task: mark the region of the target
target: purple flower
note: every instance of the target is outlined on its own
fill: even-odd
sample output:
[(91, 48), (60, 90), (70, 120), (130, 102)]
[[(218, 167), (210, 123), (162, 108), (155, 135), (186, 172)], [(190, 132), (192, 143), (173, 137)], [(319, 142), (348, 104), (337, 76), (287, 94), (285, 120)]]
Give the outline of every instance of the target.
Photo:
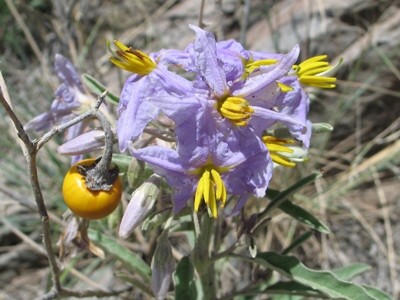
[(168, 71), (165, 66), (158, 66), (153, 72), (144, 77), (133, 75), (127, 80), (121, 93), (120, 102), (118, 109), (119, 118), (117, 124), (117, 129), (120, 151), (124, 152), (132, 141), (142, 134), (144, 129), (149, 122), (157, 117), (162, 112), (173, 120), (178, 125), (185, 120), (190, 117), (190, 112), (185, 108), (199, 105), (190, 82), (180, 76)]
[(218, 213), (217, 202), (223, 207), (229, 194), (241, 196), (245, 199), (236, 205), (239, 210), (250, 194), (259, 197), (263, 197), (272, 174), (272, 164), (267, 149), (260, 139), (255, 135), (251, 127), (246, 127), (239, 130), (227, 130), (226, 124), (221, 122), (212, 116), (213, 107), (208, 103), (203, 103), (198, 110), (192, 112), (194, 116), (176, 129), (180, 141), (177, 151), (157, 146), (153, 146), (137, 150), (131, 149), (131, 154), (137, 158), (147, 162), (153, 168), (154, 172), (166, 178), (170, 186), (174, 188), (174, 211), (177, 212), (183, 208), (188, 200), (194, 198), (194, 210), (198, 211), (200, 204), (204, 201), (211, 216), (217, 217)]
[(47, 129), (56, 124), (57, 123), (61, 123), (69, 118), (73, 115), (83, 106), (88, 106), (93, 102), (94, 98), (89, 94), (85, 90), (80, 79), (80, 77), (76, 70), (70, 61), (58, 53), (55, 58), (55, 63), (54, 67), (57, 75), (62, 83), (55, 92), (56, 98), (52, 103), (50, 111), (42, 113), (27, 123), (24, 127), (27, 130), (34, 130), (38, 131)]
[[(61, 82), (61, 83), (55, 93), (56, 97), (53, 101), (51, 105), (50, 111), (42, 113), (31, 120), (24, 126), (25, 130), (32, 130), (39, 131), (48, 129), (57, 124), (62, 124), (83, 112), (91, 108), (95, 104), (96, 100), (93, 96), (86, 91), (75, 68), (69, 60), (60, 54), (56, 54), (54, 66), (55, 71)], [(65, 139), (67, 141), (68, 141), (82, 133), (87, 125), (84, 121), (68, 128)], [(80, 156), (74, 156), (72, 163), (73, 163), (79, 160)], [(101, 110), (108, 115), (106, 108), (102, 106)]]
[[(192, 105), (196, 102), (184, 100), (190, 95), (194, 94), (191, 82), (176, 74), (168, 70), (167, 64), (178, 65), (182, 63), (183, 65), (187, 64), (188, 56), (180, 51), (167, 50), (148, 55), (140, 51), (128, 47), (117, 41), (114, 42), (118, 48), (110, 59), (116, 65), (128, 71), (135, 73), (128, 78), (121, 93), (118, 111), (117, 133), (119, 142), (120, 151), (123, 152), (127, 149), (131, 141), (140, 136), (148, 123), (155, 118), (162, 112), (178, 123), (182, 120), (189, 117), (185, 112), (184, 105)], [(170, 108), (175, 106), (175, 102), (180, 102), (181, 108), (178, 115), (176, 110)], [(172, 94), (174, 98), (172, 102), (164, 101), (166, 98), (171, 99)]]
[[(200, 80), (205, 82), (209, 100), (213, 102), (220, 115), (228, 121), (237, 126), (252, 126), (259, 135), (265, 130), (269, 129), (274, 123), (279, 122), (291, 127), (300, 128), (305, 131), (308, 125), (304, 118), (298, 118), (298, 114), (291, 113), (301, 105), (291, 109), (275, 106), (277, 99), (294, 88), (285, 85), (281, 80), (286, 77), (291, 70), (299, 54), (299, 47), (295, 46), (287, 55), (282, 56), (280, 60), (274, 59), (272, 64), (267, 66), (257, 66), (260, 70), (259, 74), (250, 76), (246, 73), (245, 68), (235, 76), (228, 75), (222, 65), (226, 58), (232, 64), (232, 54), (236, 53), (237, 61), (243, 63), (246, 59), (245, 52), (236, 46), (231, 48), (227, 47), (222, 51), (218, 48), (214, 35), (195, 26), (190, 26), (196, 33), (196, 39), (193, 45), (193, 49), (197, 71), (200, 75)], [(251, 54), (247, 53), (247, 61)], [(290, 101), (284, 104), (291, 105)], [(229, 79), (237, 78), (233, 81)]]

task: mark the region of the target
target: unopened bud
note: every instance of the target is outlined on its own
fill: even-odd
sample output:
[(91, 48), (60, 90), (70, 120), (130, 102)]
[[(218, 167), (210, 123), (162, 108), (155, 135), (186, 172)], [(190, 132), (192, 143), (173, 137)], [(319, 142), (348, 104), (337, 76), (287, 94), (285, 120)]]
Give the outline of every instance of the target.
[(93, 130), (84, 133), (70, 140), (63, 144), (58, 147), (58, 153), (65, 155), (80, 155), (99, 150), (101, 150), (104, 145), (104, 132), (100, 130)]
[(172, 247), (168, 239), (168, 235), (165, 230), (160, 237), (159, 237), (152, 261), (152, 276), (151, 287), (153, 292), (156, 299), (165, 299), (171, 283), (172, 281), (172, 274), (175, 268), (175, 262), (172, 253)]
[(132, 193), (131, 199), (123, 216), (120, 226), (119, 232), (119, 236), (124, 239), (128, 238), (133, 231), (144, 219), (152, 209), (159, 195), (160, 191), (159, 185), (161, 180), (159, 176), (154, 174), (147, 179), (143, 184)]

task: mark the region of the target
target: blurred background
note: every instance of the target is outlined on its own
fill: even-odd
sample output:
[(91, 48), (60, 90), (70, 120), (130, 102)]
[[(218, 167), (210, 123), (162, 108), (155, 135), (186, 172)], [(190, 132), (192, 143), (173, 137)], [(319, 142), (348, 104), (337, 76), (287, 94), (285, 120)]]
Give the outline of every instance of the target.
[[(333, 64), (341, 58), (345, 60), (337, 75), (337, 88), (332, 90), (309, 90), (312, 101), (310, 116), (311, 122), (329, 122), (335, 129), (330, 133), (316, 134), (313, 139), (308, 161), (290, 170), (276, 170), (271, 188), (283, 189), (315, 170), (320, 170), (325, 175), (295, 196), (295, 202), (311, 211), (330, 227), (332, 233), (328, 235), (314, 234), (294, 252), (307, 266), (314, 268), (335, 268), (354, 262), (363, 262), (373, 266), (370, 271), (358, 277), (355, 281), (384, 289), (396, 299), (400, 299), (400, 141), (400, 0), (283, 0), (279, 1), (257, 0), (205, 0), (201, 20), (206, 29), (214, 32), (219, 40), (234, 38), (251, 50), (287, 52), (297, 43), (301, 48), (301, 60), (320, 54), (328, 54)], [(55, 54), (61, 53), (72, 61), (80, 72), (90, 74), (118, 95), (128, 74), (113, 67), (108, 60), (106, 42), (115, 39), (139, 49), (150, 52), (165, 48), (183, 49), (194, 37), (187, 24), (198, 24), (202, 1), (186, 0), (147, 1), (141, 0), (124, 1), (120, 0), (55, 1), (45, 0), (0, 0), (0, 69), (6, 82), (16, 113), (24, 123), (40, 113), (48, 110), (59, 82), (52, 68)], [(16, 136), (4, 110), (0, 109), (0, 286), (0, 299), (32, 299), (44, 293), (49, 279), (47, 260), (41, 251), (40, 221), (36, 211), (26, 172), (25, 161)], [(63, 137), (56, 137), (40, 153), (38, 159), (39, 174), (45, 199), (53, 221), (54, 242), (62, 231), (62, 215), (66, 208), (59, 193), (64, 174), (69, 167), (69, 158), (58, 155), (56, 150)], [(268, 228), (257, 241), (260, 251), (282, 249), (309, 229), (281, 213), (273, 218)], [(71, 279), (66, 283), (71, 287), (104, 285), (111, 286), (115, 266), (112, 259), (87, 265), (83, 259), (79, 263), (75, 261)], [(246, 208), (249, 212), (258, 210), (257, 201), (251, 201)], [(103, 224), (115, 237), (117, 232)], [(41, 136), (31, 132), (32, 137)]]

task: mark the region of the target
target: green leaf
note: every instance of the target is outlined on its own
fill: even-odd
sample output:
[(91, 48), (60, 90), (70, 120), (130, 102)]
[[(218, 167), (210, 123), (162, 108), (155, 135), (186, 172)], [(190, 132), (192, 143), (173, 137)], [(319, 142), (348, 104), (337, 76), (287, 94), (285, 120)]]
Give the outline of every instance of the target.
[(144, 280), (149, 281), (151, 272), (149, 265), (145, 262), (144, 262), (140, 256), (123, 246), (119, 244), (117, 240), (106, 236), (98, 231), (88, 229), (88, 235), (91, 241), (102, 248), (122, 262), (123, 262), (125, 267), (131, 272), (140, 275)]
[[(311, 288), (299, 283), (294, 281), (289, 281), (285, 282), (281, 281), (267, 287), (263, 292), (267, 294), (277, 294), (286, 295), (287, 299), (295, 300), (304, 298), (299, 295), (305, 296), (321, 298), (323, 295), (319, 293)], [(285, 297), (280, 298), (285, 300)]]
[[(293, 281), (286, 282), (279, 282), (268, 287), (263, 290), (269, 294), (273, 293), (280, 295), (273, 298), (275, 300), (299, 300), (304, 298), (300, 296), (295, 297), (294, 295), (304, 295), (311, 296), (310, 292), (315, 293), (315, 290), (300, 283)], [(349, 265), (332, 270), (332, 272), (338, 279), (343, 280), (349, 280), (362, 273), (371, 269), (369, 265), (361, 263), (355, 263), (350, 265)], [(378, 299), (386, 300), (390, 300), (392, 298), (385, 293), (372, 287), (362, 285), (363, 288), (367, 290), (368, 293)], [(283, 294), (287, 294), (287, 296), (281, 295)]]
[(296, 192), (305, 186), (313, 182), (319, 177), (321, 176), (321, 172), (315, 172), (301, 179), (293, 185), (287, 189), (277, 194), (275, 190), (269, 190), (267, 191), (269, 195), (275, 195), (275, 197), (271, 198), (271, 202), (267, 207), (263, 214), (264, 215), (276, 208), (290, 197)]
[(194, 267), (191, 262), (188, 256), (184, 256), (179, 262), (175, 271), (174, 275), (175, 297), (176, 300), (197, 299), (197, 293), (196, 286), (194, 280)]
[(296, 239), (287, 247), (283, 250), (281, 254), (287, 254), (297, 247), (303, 243), (309, 238), (313, 235), (313, 231), (311, 230), (309, 231), (307, 231), (300, 236), (300, 237)]
[(332, 125), (327, 123), (313, 123), (312, 126), (312, 130), (313, 134), (320, 133), (330, 132), (334, 129)]
[(311, 227), (311, 228), (323, 233), (330, 233), (330, 231), (328, 227), (317, 219), (317, 218), (307, 211), (299, 206), (296, 205), (289, 201), (285, 201), (279, 205), (279, 209), (281, 209), (281, 210), (295, 219)]
[(369, 294), (377, 299), (382, 300), (393, 300), (391, 296), (384, 292), (376, 288), (365, 285), (362, 285), (363, 288), (366, 289)]
[(117, 272), (115, 275), (116, 277), (121, 279), (129, 283), (136, 288), (139, 289), (145, 293), (150, 296), (153, 296), (153, 293), (149, 286), (140, 281), (140, 279), (136, 278), (134, 274), (129, 274)]
[(166, 210), (155, 212), (157, 213), (153, 214), (145, 219), (142, 225), (142, 230), (145, 231), (150, 231), (154, 230), (166, 222), (167, 220), (171, 215), (171, 210), (169, 209), (164, 209)]
[[(94, 93), (99, 95), (103, 93), (104, 91), (108, 90), (107, 88), (93, 77), (87, 74), (82, 74), (82, 80), (86, 87), (92, 91)], [(117, 105), (119, 102), (119, 97), (109, 91), (108, 92), (106, 98), (107, 99), (113, 104)]]
[(371, 270), (371, 266), (361, 263), (354, 263), (349, 265), (342, 267), (331, 270), (333, 271), (331, 272), (335, 274), (335, 276), (341, 280), (349, 280), (364, 272)]
[(112, 156), (112, 162), (116, 164), (120, 170), (120, 172), (127, 172), (132, 160), (132, 157), (127, 155), (121, 154), (115, 154), (115, 152)]
[(343, 281), (336, 277), (332, 272), (313, 270), (306, 267), (296, 258), (292, 256), (286, 256), (271, 252), (258, 253), (256, 260), (259, 263), (276, 271), (288, 277), (297, 282), (321, 292), (334, 299), (361, 300), (381, 300), (362, 286), (345, 281)]

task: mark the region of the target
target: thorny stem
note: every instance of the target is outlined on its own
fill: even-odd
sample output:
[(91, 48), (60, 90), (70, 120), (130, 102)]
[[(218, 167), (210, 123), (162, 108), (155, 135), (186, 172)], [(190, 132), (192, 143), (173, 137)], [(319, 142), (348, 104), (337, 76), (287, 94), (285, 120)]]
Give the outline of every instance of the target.
[[(61, 125), (54, 127), (40, 138), (32, 142), (24, 129), (22, 124), (5, 95), (6, 92), (0, 86), (0, 102), (14, 125), (18, 136), (22, 142), (21, 146), (27, 163), (28, 172), (32, 189), (42, 224), (43, 242), (48, 258), (50, 269), (52, 274), (53, 288), (39, 299), (52, 299), (70, 296), (80, 297), (97, 296), (101, 297), (115, 295), (127, 291), (127, 289), (119, 291), (108, 292), (98, 291), (85, 291), (79, 292), (70, 290), (62, 287), (60, 280), (60, 273), (55, 254), (54, 253), (51, 238), (51, 233), (48, 214), (42, 193), (38, 177), (36, 160), (38, 152), (44, 144), (50, 140), (54, 136), (64, 131), (68, 128), (94, 115), (99, 118), (106, 133), (106, 148), (104, 156), (108, 155), (111, 159), (111, 152), (113, 137), (110, 125), (106, 122), (102, 122), (98, 115), (98, 110), (106, 95), (107, 91), (98, 97), (96, 104), (92, 109)], [(3, 83), (3, 78), (0, 72), (0, 79)]]

